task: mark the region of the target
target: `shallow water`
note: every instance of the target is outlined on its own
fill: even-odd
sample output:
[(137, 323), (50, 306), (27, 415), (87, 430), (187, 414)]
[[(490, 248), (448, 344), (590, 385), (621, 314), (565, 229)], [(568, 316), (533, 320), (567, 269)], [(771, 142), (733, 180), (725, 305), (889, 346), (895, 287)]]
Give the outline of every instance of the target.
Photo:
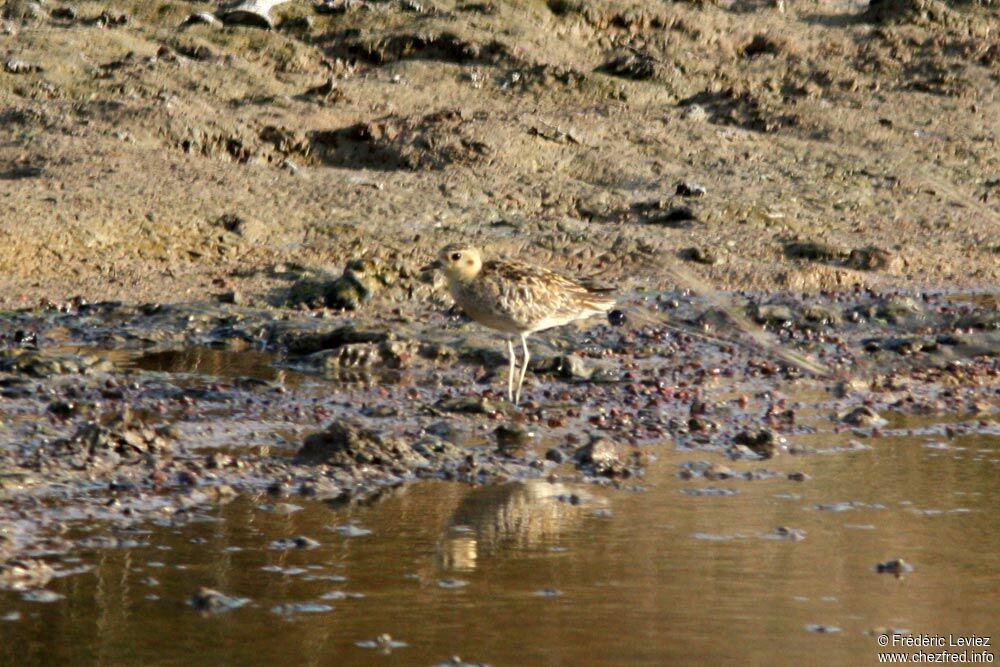
[[(395, 489), (370, 503), (337, 508), (292, 498), (299, 511), (272, 497), (242, 498), (179, 527), (148, 526), (149, 532), (132, 536), (145, 546), (83, 553), (88, 572), (55, 580), (46, 588), (67, 597), (49, 603), (25, 601), (19, 593), (0, 592), (0, 625), (0, 663), (14, 665), (435, 664), (453, 657), (494, 665), (661, 664), (872, 664), (879, 650), (873, 629), (885, 627), (937, 635), (997, 635), (1000, 612), (1000, 578), (997, 574), (1000, 440), (991, 435), (944, 440), (936, 435), (869, 439), (870, 450), (730, 463), (735, 471), (757, 468), (808, 473), (810, 480), (684, 481), (676, 477), (677, 464), (707, 456), (662, 446), (640, 492), (539, 482), (475, 488), (454, 483), (422, 482)], [(186, 604), (199, 585), (251, 600), (247, 607), (207, 615)], [(407, 645), (384, 655), (356, 645), (384, 633)], [(873, 571), (877, 562), (903, 557), (915, 570), (899, 578)], [(270, 549), (272, 541), (299, 535), (314, 538), (321, 546), (303, 550)], [(820, 434), (791, 439), (817, 448), (847, 443), (848, 435)], [(290, 603), (319, 603), (333, 610), (298, 611), (274, 610)], [(805, 531), (804, 541), (774, 538), (779, 526)], [(708, 487), (736, 490), (734, 495), (694, 495), (684, 490)], [(372, 532), (358, 537), (335, 529), (349, 524)]]

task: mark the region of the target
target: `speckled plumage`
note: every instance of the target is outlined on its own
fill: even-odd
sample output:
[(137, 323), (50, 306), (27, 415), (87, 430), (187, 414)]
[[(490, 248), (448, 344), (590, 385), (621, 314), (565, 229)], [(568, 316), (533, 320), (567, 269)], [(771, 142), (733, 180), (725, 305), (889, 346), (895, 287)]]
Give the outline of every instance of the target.
[(532, 333), (607, 312), (616, 303), (609, 291), (591, 287), (544, 268), (513, 260), (493, 260), (482, 262), (479, 251), (473, 247), (453, 244), (442, 249), (435, 266), (444, 270), (451, 294), (457, 304), (474, 321), (507, 334), (520, 337), (524, 354), (516, 390), (513, 381), (515, 362), (512, 340), (508, 338), (510, 369), (508, 381), (508, 396), (514, 403), (518, 403), (529, 357), (526, 338)]
[(449, 280), (449, 289), (456, 302), (473, 320), (506, 333), (532, 333), (605, 312), (613, 306), (614, 299), (549, 270), (515, 261), (492, 260), (484, 263), (478, 274), (470, 280)]

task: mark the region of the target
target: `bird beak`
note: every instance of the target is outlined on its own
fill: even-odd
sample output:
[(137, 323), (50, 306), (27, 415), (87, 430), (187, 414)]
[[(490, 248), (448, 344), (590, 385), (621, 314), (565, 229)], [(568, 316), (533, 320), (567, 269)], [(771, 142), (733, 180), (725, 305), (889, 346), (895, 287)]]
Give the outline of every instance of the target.
[(443, 268), (440, 260), (437, 259), (430, 263), (420, 268), (420, 273), (436, 270)]

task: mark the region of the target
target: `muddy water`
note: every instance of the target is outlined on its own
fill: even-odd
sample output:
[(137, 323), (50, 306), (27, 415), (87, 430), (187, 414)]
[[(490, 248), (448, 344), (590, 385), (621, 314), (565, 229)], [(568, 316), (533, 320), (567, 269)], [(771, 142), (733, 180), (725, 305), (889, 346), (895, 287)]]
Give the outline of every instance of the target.
[[(466, 662), (500, 665), (769, 664), (874, 664), (879, 649), (873, 632), (882, 627), (939, 635), (992, 635), (995, 645), (1000, 624), (1000, 579), (997, 574), (1000, 440), (994, 433), (947, 440), (921, 422), (894, 421), (892, 433), (919, 434), (866, 440), (871, 449), (731, 464), (735, 468), (806, 472), (810, 480), (684, 481), (676, 476), (678, 464), (705, 457), (661, 446), (640, 492), (534, 483), (475, 488), (453, 483), (423, 482), (401, 487), (367, 504), (333, 507), (300, 499), (240, 498), (181, 527), (149, 525), (133, 537), (143, 546), (83, 553), (78, 564), (91, 570), (56, 580), (47, 588), (66, 597), (49, 603), (25, 601), (19, 593), (0, 592), (0, 663), (12, 665), (437, 664), (458, 655)], [(212, 615), (196, 611), (185, 603), (202, 584), (251, 601), (242, 608)], [(847, 443), (850, 437), (828, 433), (790, 438), (792, 444), (826, 447)], [(915, 568), (901, 578), (874, 572), (876, 563), (902, 557)], [(301, 534), (320, 542), (315, 549), (279, 550), (271, 542)], [(356, 645), (384, 633), (405, 644), (386, 654)], [(780, 539), (774, 532), (779, 526), (804, 531), (804, 540)], [(736, 492), (724, 496), (694, 492), (708, 487)]]

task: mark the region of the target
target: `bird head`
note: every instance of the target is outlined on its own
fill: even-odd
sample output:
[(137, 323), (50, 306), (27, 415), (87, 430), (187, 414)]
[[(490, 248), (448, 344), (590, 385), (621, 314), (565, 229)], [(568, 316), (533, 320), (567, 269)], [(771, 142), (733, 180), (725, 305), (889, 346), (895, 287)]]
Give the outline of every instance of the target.
[(450, 244), (441, 249), (436, 260), (424, 269), (441, 269), (449, 280), (462, 281), (470, 280), (478, 274), (482, 267), (481, 255), (477, 249), (471, 246), (463, 244)]

